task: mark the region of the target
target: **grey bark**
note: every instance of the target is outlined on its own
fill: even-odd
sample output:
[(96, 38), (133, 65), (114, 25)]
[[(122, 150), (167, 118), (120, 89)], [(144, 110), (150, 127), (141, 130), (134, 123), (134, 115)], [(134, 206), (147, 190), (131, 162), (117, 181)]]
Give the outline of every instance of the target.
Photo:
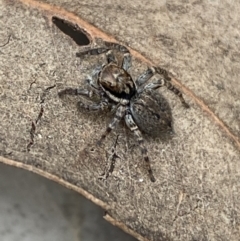
[[(240, 85), (238, 84), (240, 55), (239, 50), (240, 33), (238, 29), (240, 4), (236, 1), (152, 1), (151, 5), (142, 1), (106, 1), (102, 4), (91, 1), (49, 1), (36, 3), (30, 0), (0, 2), (0, 86), (0, 140), (0, 161), (30, 170), (60, 183), (81, 193), (108, 211), (105, 218), (141, 240), (212, 240), (239, 240), (240, 206), (240, 164), (239, 159), (240, 111)], [(187, 110), (182, 107), (178, 99), (166, 90), (161, 90), (168, 100), (172, 108), (176, 135), (172, 139), (165, 142), (144, 136), (157, 182), (150, 183), (140, 152), (131, 133), (122, 125), (106, 139), (103, 147), (99, 148), (95, 144), (113, 115), (90, 113), (76, 108), (77, 98), (59, 99), (57, 93), (61, 88), (81, 86), (94, 67), (104, 61), (104, 56), (87, 58), (83, 61), (76, 58), (75, 54), (80, 48), (67, 36), (60, 31), (50, 22), (53, 15), (60, 16), (74, 22), (87, 31), (94, 41), (96, 37), (102, 37), (109, 41), (115, 38), (141, 53), (153, 62), (168, 69), (181, 82), (174, 82), (181, 87), (191, 108)], [(118, 157), (114, 171), (105, 182), (99, 179), (109, 161), (110, 151), (118, 134), (119, 139), (116, 151)], [(134, 59), (131, 74), (135, 78), (146, 69), (150, 62), (133, 50)], [(108, 35), (85, 23), (82, 19), (108, 33)], [(34, 143), (27, 148), (33, 136)], [(32, 126), (33, 121), (36, 126), (36, 131)], [(50, 6), (56, 5), (62, 8)]]

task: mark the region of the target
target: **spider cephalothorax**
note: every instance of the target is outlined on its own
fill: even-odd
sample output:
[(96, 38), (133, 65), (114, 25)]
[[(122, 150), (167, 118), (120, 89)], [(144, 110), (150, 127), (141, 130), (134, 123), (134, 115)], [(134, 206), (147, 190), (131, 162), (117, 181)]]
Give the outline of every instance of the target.
[[(95, 95), (98, 99), (98, 103), (94, 102), (90, 104), (86, 104), (81, 101), (79, 102), (80, 106), (88, 110), (103, 110), (114, 107), (117, 112), (98, 142), (99, 145), (123, 118), (126, 124), (136, 137), (144, 159), (146, 163), (148, 171), (151, 181), (155, 181), (150, 164), (147, 152), (141, 132), (154, 136), (159, 136), (164, 133), (172, 131), (172, 118), (170, 106), (160, 93), (156, 91), (159, 88), (165, 86), (179, 97), (183, 105), (187, 108), (189, 107), (183, 98), (181, 92), (171, 84), (171, 79), (163, 68), (155, 67), (150, 67), (134, 81), (128, 71), (131, 66), (131, 56), (128, 49), (124, 46), (116, 43), (103, 42), (105, 46), (87, 50), (77, 53), (78, 58), (87, 55), (96, 55), (106, 53), (107, 63), (100, 67), (96, 68), (88, 81), (88, 87), (79, 89), (69, 88), (63, 90), (59, 92), (59, 97), (66, 94), (73, 95), (81, 95), (91, 98)], [(117, 59), (111, 50), (116, 50), (123, 54), (123, 59), (120, 65)], [(159, 74), (163, 77), (156, 81), (148, 83), (148, 80), (155, 74)]]
[(122, 99), (126, 100), (130, 100), (132, 96), (136, 93), (136, 87), (134, 82), (128, 72), (113, 63), (111, 63), (105, 66), (104, 66), (102, 70), (99, 75), (98, 82), (98, 83), (109, 98), (117, 102)]

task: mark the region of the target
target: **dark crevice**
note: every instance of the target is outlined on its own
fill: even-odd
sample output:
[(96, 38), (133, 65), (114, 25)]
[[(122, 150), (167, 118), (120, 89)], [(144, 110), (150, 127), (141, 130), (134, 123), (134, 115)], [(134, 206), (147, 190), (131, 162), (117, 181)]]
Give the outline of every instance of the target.
[(46, 97), (50, 90), (56, 87), (56, 85), (55, 85), (48, 87), (44, 90), (42, 95), (40, 99), (40, 104), (44, 104), (45, 100)]
[[(47, 64), (43, 62), (44, 63), (40, 63), (37, 68), (36, 71), (36, 72), (40, 71), (38, 70), (45, 65)], [(34, 85), (32, 84), (36, 84), (36, 77), (34, 77), (34, 79), (30, 84), (29, 90), (31, 90), (32, 86)]]
[(3, 47), (7, 45), (10, 41), (11, 35), (9, 35), (8, 38), (8, 40), (6, 41), (7, 42), (2, 45), (0, 45), (0, 47)]
[(110, 167), (107, 163), (107, 165), (105, 169), (104, 173), (99, 176), (99, 179), (104, 180), (106, 180), (109, 176), (109, 175), (113, 173), (115, 167), (116, 159), (119, 158), (120, 158), (116, 153), (116, 149), (118, 142), (119, 135), (117, 135), (116, 141), (115, 141), (113, 146), (112, 146), (110, 155), (111, 156), (107, 157), (107, 161), (111, 160), (110, 161)]
[(30, 131), (30, 140), (27, 146), (27, 151), (29, 152), (34, 143), (34, 139), (36, 131), (36, 127), (39, 122), (41, 119), (43, 115), (44, 111), (44, 105), (45, 99), (50, 90), (56, 87), (56, 85), (52, 85), (54, 86), (47, 87), (43, 92), (40, 99), (40, 106), (41, 104), (40, 110), (36, 119), (34, 120), (36, 121), (32, 121), (32, 123)]
[(52, 22), (64, 33), (73, 39), (77, 45), (82, 46), (91, 44), (90, 43), (90, 38), (89, 34), (88, 34), (76, 24), (74, 24), (68, 21), (55, 16), (52, 17)]

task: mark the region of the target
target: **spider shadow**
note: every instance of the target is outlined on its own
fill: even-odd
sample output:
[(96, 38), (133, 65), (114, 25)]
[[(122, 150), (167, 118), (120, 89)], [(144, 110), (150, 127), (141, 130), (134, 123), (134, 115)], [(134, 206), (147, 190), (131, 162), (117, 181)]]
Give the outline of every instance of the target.
[[(82, 107), (79, 103), (82, 103), (77, 101), (77, 104), (75, 101), (75, 108), (77, 109), (78, 115), (81, 115), (81, 118), (88, 120), (91, 122), (96, 122), (96, 118), (97, 119), (104, 125), (99, 129), (97, 130), (101, 135), (106, 129), (108, 125), (111, 121), (115, 114), (115, 112), (111, 110), (93, 111), (86, 110), (86, 109)], [(102, 144), (102, 148), (104, 148), (106, 142), (111, 141), (114, 137), (113, 136), (121, 134), (124, 136), (125, 134), (133, 144), (132, 147), (138, 147), (138, 144), (135, 138), (133, 133), (131, 131), (127, 126), (123, 118), (115, 129), (111, 131), (111, 132), (107, 138), (109, 140), (104, 140)], [(171, 131), (164, 131), (159, 135), (154, 135), (156, 136), (143, 132), (145, 131), (140, 129), (145, 143), (169, 143), (176, 135), (176, 134), (173, 127)], [(97, 145), (98, 138), (100, 138), (99, 134), (98, 137), (94, 138), (90, 138), (91, 140), (92, 146)]]
[[(83, 148), (80, 152), (80, 157), (84, 153), (89, 156), (91, 161), (87, 163), (89, 164), (96, 165), (95, 168), (99, 172), (103, 172), (102, 167), (110, 164), (109, 170), (104, 171), (107, 179), (109, 173), (112, 173), (116, 162), (119, 156), (125, 159), (133, 150), (138, 152), (139, 146), (137, 141), (133, 134), (126, 124), (123, 117), (116, 129), (113, 130), (103, 142), (101, 146), (98, 146), (97, 143), (99, 139), (101, 134), (106, 130), (107, 126), (111, 121), (115, 114), (114, 110), (90, 111), (84, 108), (80, 104), (79, 97), (73, 96), (67, 96), (61, 99), (65, 106), (70, 110), (75, 110), (76, 117), (78, 115), (82, 123), (87, 122), (89, 126), (93, 126), (94, 131), (91, 133), (85, 130), (83, 135), (87, 135), (86, 139), (87, 141)], [(162, 132), (161, 135), (155, 136), (146, 133), (140, 129), (145, 143), (146, 144), (156, 145), (158, 143), (168, 143), (174, 136), (174, 131), (168, 132)], [(122, 142), (124, 138), (128, 144), (128, 154), (124, 148), (124, 143), (119, 143), (115, 136), (120, 134), (124, 137), (119, 141)], [(113, 142), (116, 142), (114, 153), (109, 154), (113, 145)], [(144, 174), (144, 165), (140, 168)], [(150, 148), (147, 153), (151, 153), (152, 151)], [(116, 148), (120, 148), (118, 152), (115, 150)]]
[[(172, 140), (176, 135), (174, 129), (170, 132), (162, 132), (161, 135), (151, 135), (147, 133), (140, 129), (141, 132), (145, 143), (154, 143), (152, 144), (161, 143), (167, 144), (171, 142)], [(133, 134), (128, 128), (124, 122), (122, 127), (126, 129), (126, 135), (130, 137), (134, 142), (134, 138), (135, 139)], [(132, 147), (137, 148), (138, 148), (138, 143), (136, 142), (137, 143), (133, 143)]]

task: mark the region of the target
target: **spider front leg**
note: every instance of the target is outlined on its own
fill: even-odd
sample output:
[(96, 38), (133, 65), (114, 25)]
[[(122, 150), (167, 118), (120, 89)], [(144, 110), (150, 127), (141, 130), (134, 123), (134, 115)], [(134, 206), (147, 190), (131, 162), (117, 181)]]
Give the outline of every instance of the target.
[(101, 98), (101, 91), (98, 85), (97, 84), (97, 79), (99, 74), (102, 69), (102, 66), (97, 66), (93, 71), (91, 75), (88, 76), (88, 79), (84, 80), (89, 84), (88, 88), (67, 88), (59, 92), (58, 94), (60, 98), (64, 96), (65, 95), (78, 95), (85, 96), (91, 98), (92, 98), (93, 94)]
[[(95, 91), (93, 92), (92, 90), (77, 88), (66, 88), (58, 93), (58, 94), (60, 98), (64, 96), (65, 95), (78, 95), (85, 96), (91, 98), (92, 98), (93, 94), (93, 93), (97, 93), (98, 97), (101, 94)], [(81, 107), (82, 107), (90, 111), (94, 111), (103, 110), (107, 109), (109, 106), (109, 102), (105, 99), (100, 102), (101, 103), (96, 103), (86, 104), (80, 100), (78, 103), (78, 106)]]
[(93, 91), (91, 90), (80, 88), (67, 88), (63, 90), (62, 89), (59, 93), (58, 91), (58, 94), (60, 98), (64, 96), (65, 95), (79, 95), (86, 96), (91, 98), (93, 94)]
[(118, 65), (118, 61), (114, 54), (113, 54), (112, 50), (108, 50), (107, 54), (106, 52), (107, 62), (110, 63), (116, 63), (114, 64)]
[(116, 50), (122, 53), (123, 53), (124, 57), (123, 58), (122, 66), (121, 67), (126, 71), (130, 68), (132, 63), (131, 60), (131, 56), (129, 50), (124, 46), (116, 43), (108, 42), (104, 42), (105, 46), (109, 49)]
[(106, 137), (119, 123), (125, 114), (126, 108), (125, 106), (120, 105), (117, 109), (116, 113), (113, 119), (109, 124), (107, 128), (103, 134), (102, 135), (100, 139), (97, 143), (99, 146), (103, 143), (102, 142)]
[(141, 150), (141, 152), (143, 156), (145, 162), (147, 166), (148, 173), (151, 181), (153, 182), (157, 181), (156, 180), (154, 176), (151, 168), (150, 161), (148, 156), (146, 147), (145, 147), (143, 138), (141, 133), (138, 127), (135, 123), (133, 119), (131, 114), (129, 113), (125, 115), (125, 121), (129, 129), (133, 132), (136, 137)]
[(98, 48), (90, 49), (86, 50), (76, 53), (76, 57), (81, 57), (85, 55), (99, 55), (103, 53), (105, 53), (109, 50), (108, 48), (100, 47)]
[(88, 50), (85, 50), (81, 52), (76, 53), (77, 58), (78, 57), (81, 57), (85, 55), (99, 55), (105, 53), (106, 53), (107, 62), (109, 63), (111, 62), (115, 62), (113, 63), (118, 64), (118, 62), (116, 58), (112, 52), (109, 48), (101, 47), (97, 48), (91, 49)]
[(78, 106), (81, 108), (83, 108), (90, 111), (98, 111), (102, 110), (102, 111), (107, 109), (108, 107), (109, 109), (109, 102), (106, 100), (102, 100), (101, 102), (97, 103), (92, 103), (88, 104), (84, 103), (81, 101), (78, 102)]

